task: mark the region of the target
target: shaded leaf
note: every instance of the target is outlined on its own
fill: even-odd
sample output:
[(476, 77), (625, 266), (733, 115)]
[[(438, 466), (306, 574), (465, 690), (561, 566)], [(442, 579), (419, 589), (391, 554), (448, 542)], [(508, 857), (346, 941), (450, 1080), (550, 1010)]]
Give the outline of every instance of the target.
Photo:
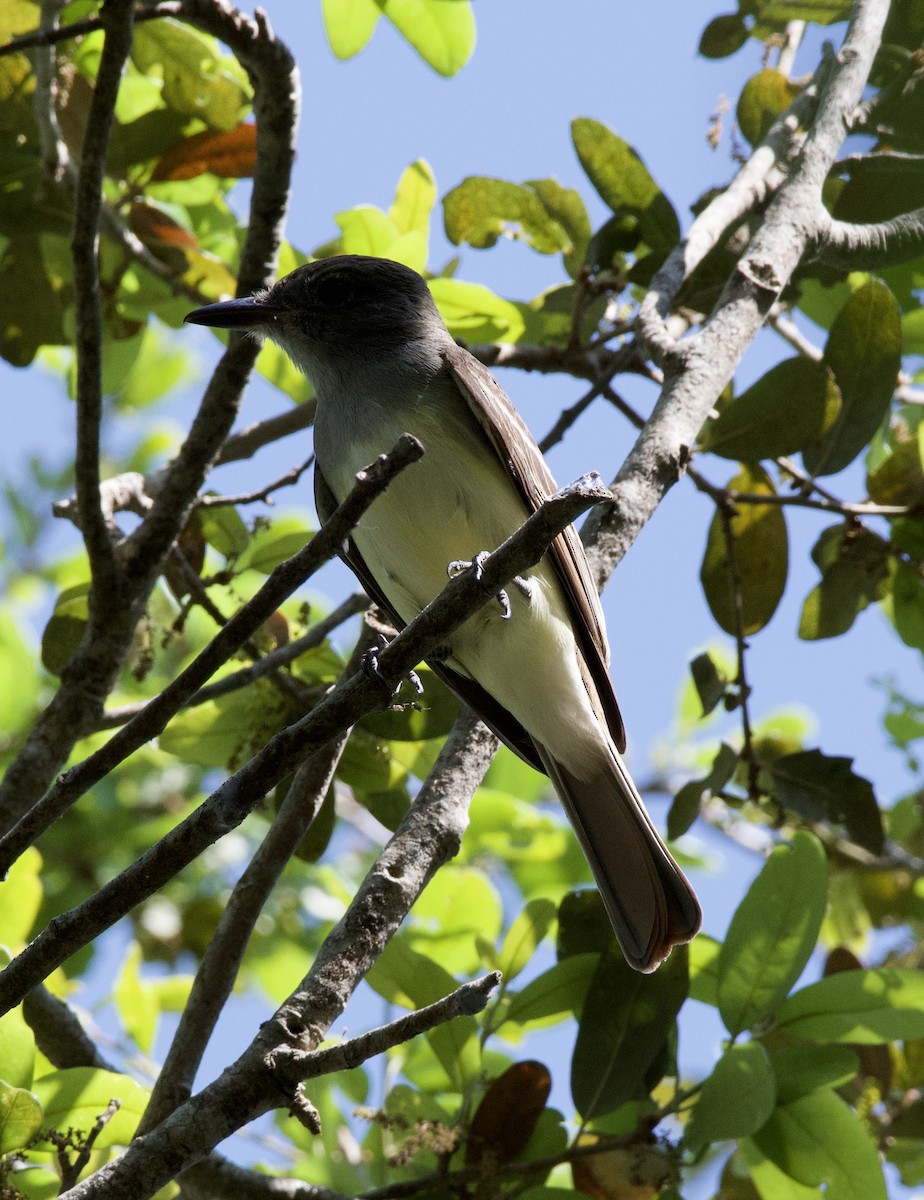
[(218, 132), (209, 130), (191, 136), (173, 145), (162, 154), (155, 166), (151, 178), (152, 182), (190, 179), (207, 172), (223, 178), (247, 178), (253, 176), (256, 164), (256, 125), (248, 123), (239, 125), (231, 130)]
[(535, 898), (529, 902), (511, 924), (502, 944), (498, 960), (498, 968), (502, 973), (506, 982), (512, 981), (531, 961), (539, 945), (545, 937), (556, 918), (556, 906), (552, 901), (544, 898)]
[(843, 824), (851, 838), (873, 854), (881, 853), (884, 837), (881, 816), (871, 783), (853, 772), (851, 757), (825, 756), (818, 748), (785, 755), (772, 762), (768, 768), (781, 804), (809, 820)]
[(428, 668), (419, 668), (417, 672), (423, 687), (423, 693), (411, 703), (398, 705), (387, 710), (368, 714), (361, 719), (359, 725), (381, 738), (388, 740), (416, 742), (445, 736), (452, 727), (459, 713), (460, 702), (443, 682)]
[(867, 445), (887, 413), (896, 384), (901, 356), (901, 326), (898, 306), (890, 290), (877, 280), (871, 280), (854, 292), (842, 307), (831, 328), (826, 344), (824, 361), (832, 370), (841, 393), (842, 405), (839, 417), (817, 446), (802, 452), (805, 466), (814, 475), (833, 474), (847, 466)]
[(802, 972), (816, 944), (825, 909), (827, 890), (827, 869), (824, 851), (815, 836), (798, 830), (789, 845), (780, 845), (772, 852), (734, 914), (719, 956), (718, 970), (718, 1004), (724, 1024), (733, 1036), (760, 1023), (778, 1008)]
[[(734, 568), (741, 600), (742, 633), (749, 636), (764, 627), (773, 615), (783, 594), (788, 570), (788, 540), (785, 522), (780, 506), (773, 504), (741, 503), (736, 506), (729, 521), (734, 550)], [(722, 514), (717, 511), (710, 525), (700, 577), (709, 608), (718, 624), (725, 632), (735, 635), (738, 629), (736, 600)], [(741, 470), (727, 485), (731, 491), (775, 496), (775, 487), (767, 474), (760, 466), (743, 465)]]
[(687, 1125), (685, 1139), (694, 1153), (711, 1142), (746, 1136), (760, 1129), (773, 1112), (776, 1101), (776, 1081), (767, 1052), (758, 1041), (730, 1046), (721, 1057), (704, 1083)]
[(841, 409), (840, 394), (829, 367), (805, 357), (795, 357), (778, 363), (742, 394), (723, 407), (718, 417), (706, 425), (700, 437), (702, 448), (726, 458), (751, 461), (788, 455), (811, 446), (831, 428)]
[(248, 545), (238, 557), (234, 568), (239, 571), (252, 569), (268, 575), (280, 564), (303, 548), (311, 538), (313, 531), (306, 525), (301, 517), (292, 516), (274, 519), (270, 527), (254, 534)]
[(701, 779), (689, 781), (680, 788), (675, 797), (668, 814), (667, 823), (668, 839), (673, 840), (681, 836), (689, 829), (699, 812), (700, 805), (705, 795), (713, 795), (720, 791), (733, 776), (739, 760), (739, 753), (727, 743), (722, 743), (708, 775)]
[(583, 1008), (571, 1066), (571, 1090), (575, 1106), (585, 1119), (611, 1112), (625, 1102), (647, 1094), (647, 1074), (660, 1056), (673, 1029), (676, 1016), (687, 994), (688, 966), (686, 948), (678, 946), (656, 973), (644, 974), (634, 971), (617, 951), (605, 953), (601, 958)]
[(598, 963), (598, 955), (593, 953), (570, 955), (531, 981), (511, 998), (504, 1019), (521, 1025), (563, 1014), (578, 1013), (581, 1009)]
[(816, 1090), (843, 1086), (850, 1081), (858, 1070), (858, 1057), (854, 1051), (844, 1046), (800, 1045), (781, 1047), (770, 1052), (770, 1060), (776, 1079), (777, 1096), (779, 1104), (787, 1104)]
[(710, 21), (701, 35), (698, 50), (702, 56), (711, 59), (718, 59), (729, 57), (744, 45), (748, 37), (748, 30), (739, 13), (718, 15)]
[(527, 1145), (545, 1107), (551, 1088), (551, 1076), (546, 1066), (538, 1061), (526, 1060), (513, 1065), (491, 1083), (484, 1095), (472, 1119), (466, 1144), (465, 1163), (469, 1166), (488, 1161), (493, 1165), (510, 1161), (518, 1156)]
[(65, 589), (56, 599), (53, 612), (42, 633), (41, 654), (42, 664), (51, 674), (60, 675), (82, 641), (88, 623), (90, 583), (86, 581)]
[(712, 712), (723, 699), (728, 682), (727, 676), (707, 651), (692, 660), (690, 664), (690, 671), (702, 708), (702, 717)]

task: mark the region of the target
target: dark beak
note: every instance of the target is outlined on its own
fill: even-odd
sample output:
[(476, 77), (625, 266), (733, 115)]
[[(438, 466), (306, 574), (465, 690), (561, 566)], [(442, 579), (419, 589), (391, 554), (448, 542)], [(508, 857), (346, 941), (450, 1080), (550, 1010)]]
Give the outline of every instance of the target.
[(246, 329), (271, 323), (281, 311), (278, 306), (266, 300), (258, 300), (252, 297), (247, 297), (211, 304), (196, 309), (184, 316), (184, 322), (222, 328), (237, 328)]

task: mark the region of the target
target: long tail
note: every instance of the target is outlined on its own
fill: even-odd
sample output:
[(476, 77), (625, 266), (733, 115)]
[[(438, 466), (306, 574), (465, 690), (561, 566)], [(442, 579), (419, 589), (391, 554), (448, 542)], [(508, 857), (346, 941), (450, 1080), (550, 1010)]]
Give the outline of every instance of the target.
[(573, 825), (593, 873), (610, 920), (627, 961), (640, 972), (653, 972), (675, 944), (691, 941), (701, 925), (701, 911), (695, 893), (663, 843), (646, 810), (641, 797), (618, 752), (611, 746), (612, 769), (587, 780), (578, 778), (549, 756), (542, 746), (536, 747)]

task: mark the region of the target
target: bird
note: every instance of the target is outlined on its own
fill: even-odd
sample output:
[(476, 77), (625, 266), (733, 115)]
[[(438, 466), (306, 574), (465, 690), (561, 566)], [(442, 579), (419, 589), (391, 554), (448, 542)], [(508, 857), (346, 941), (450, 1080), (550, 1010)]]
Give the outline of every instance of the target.
[[(556, 488), (554, 478), (530, 431), (490, 371), (450, 335), (422, 275), (393, 260), (357, 255), (336, 255), (306, 263), (254, 295), (207, 305), (185, 316), (190, 323), (245, 331), (278, 344), (308, 379), (316, 393), (314, 491), (320, 519), (325, 520), (354, 487), (356, 474), (408, 432), (422, 442), (425, 453), (374, 500), (344, 548), (344, 557), (368, 592), (399, 631), (444, 589), (450, 564), (477, 561), (478, 555), (503, 543)], [(491, 601), (456, 630), (429, 665), (507, 746), (550, 778), (577, 835), (626, 961), (641, 973), (655, 970), (674, 946), (693, 939), (702, 917), (694, 891), (657, 832), (623, 760), (626, 733), (608, 670), (610, 655), (603, 614), (582, 543), (570, 525), (541, 560), (503, 594), (504, 606)]]

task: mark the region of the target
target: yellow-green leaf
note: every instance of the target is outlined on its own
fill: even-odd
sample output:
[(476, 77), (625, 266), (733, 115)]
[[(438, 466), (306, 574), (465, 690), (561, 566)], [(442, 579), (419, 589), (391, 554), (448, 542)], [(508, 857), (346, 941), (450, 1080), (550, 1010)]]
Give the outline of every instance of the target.
[[(732, 541), (733, 561), (729, 554), (725, 524), (721, 513), (717, 511), (710, 525), (700, 577), (709, 608), (720, 627), (733, 636), (738, 632), (738, 616), (736, 596), (740, 596), (741, 633), (749, 636), (764, 627), (772, 617), (782, 596), (788, 572), (788, 540), (785, 521), (779, 504), (739, 502), (727, 522)], [(730, 491), (771, 496), (775, 495), (774, 485), (765, 471), (757, 465), (745, 465), (727, 486)]]

